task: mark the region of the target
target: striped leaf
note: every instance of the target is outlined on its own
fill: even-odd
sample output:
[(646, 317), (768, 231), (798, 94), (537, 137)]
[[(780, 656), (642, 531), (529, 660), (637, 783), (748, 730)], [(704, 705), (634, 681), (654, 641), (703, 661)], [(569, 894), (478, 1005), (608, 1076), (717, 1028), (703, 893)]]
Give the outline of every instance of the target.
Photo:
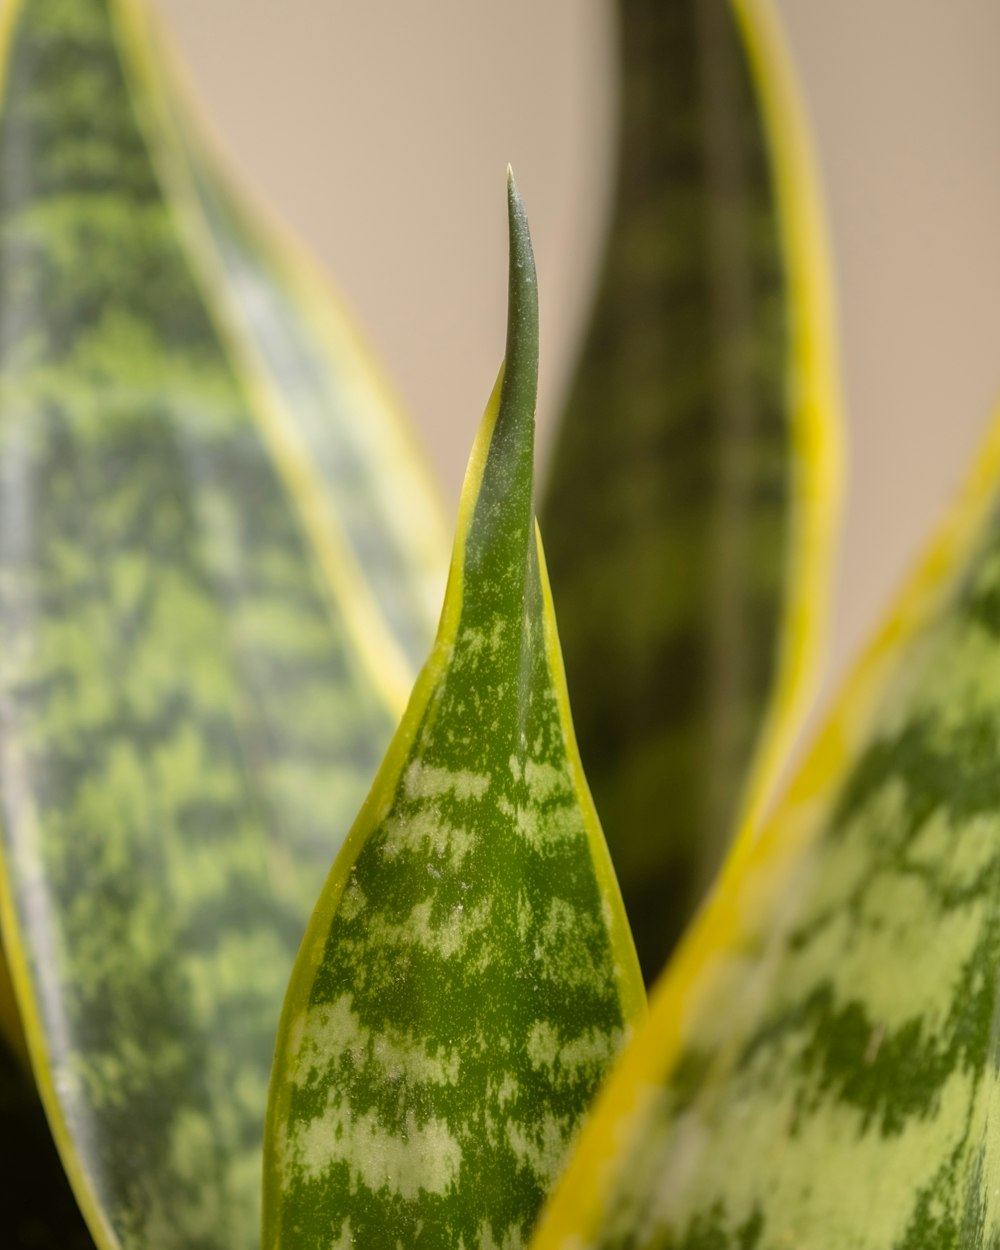
[(537, 296), (528, 229), (512, 180), (509, 185), (511, 261), (506, 359), (469, 463), (440, 633), (381, 771), (331, 875), (305, 939), (286, 1000), (271, 1091), (265, 1155), (265, 1246), (270, 1250), (328, 1250), (329, 1246), (517, 1247), (522, 1245), (609, 1060), (644, 1009), (643, 990), (618, 891), (576, 751), (548, 587), (532, 513), (532, 465), (537, 363)]
[[(390, 738), (413, 677), (408, 657), (432, 632), (433, 505), (418, 473), (405, 465), (398, 435), (387, 442), (387, 485), (375, 449), (352, 423), (383, 431), (395, 420), (338, 311), (320, 315), (316, 292), (276, 255), (205, 162), (156, 68), (143, 16), (128, 0), (22, 0), (4, 5), (0, 97), (0, 894), (0, 921), (37, 1082), (68, 1175), (100, 1250), (237, 1250), (259, 1246), (260, 1151), (267, 1083), (282, 995), (310, 909)], [(387, 493), (406, 503), (406, 525), (385, 522)], [(390, 595), (385, 581), (412, 564)]]
[(352, 597), (359, 601), (370, 595), (378, 611), (357, 602), (358, 626), (379, 636), (382, 681), (394, 680), (392, 699), (403, 703), (431, 643), (447, 569), (447, 540), (439, 508), (420, 469), (421, 456), (343, 307), (331, 301), (310, 259), (301, 255), (295, 241), (265, 230), (236, 193), (184, 105), (181, 77), (151, 55), (161, 38), (148, 24), (148, 10), (135, 0), (119, 0), (121, 34), (133, 62), (142, 71), (148, 107), (155, 110), (161, 132), (172, 141), (161, 164), (174, 192), (174, 205), (188, 216), (190, 244), (226, 306), (222, 309), (247, 385), (257, 391), (273, 453), (294, 485), (301, 512), (332, 578), (340, 584), (353, 575)]
[(1000, 1000), (1000, 416), (968, 490), (853, 678), (789, 792), (758, 840), (744, 832), (719, 887), (654, 996), (651, 1016), (611, 1080), (533, 1249), (726, 1250), (993, 1250), (1000, 1243), (998, 1030)]
[(796, 132), (798, 103), (758, 27), (768, 8), (755, 0), (621, 0), (622, 116), (617, 201), (597, 302), (554, 453), (542, 519), (582, 757), (614, 858), (647, 981), (655, 975), (717, 870), (742, 813), (760, 811), (803, 708), (825, 611), (837, 463), (836, 401), (824, 256), (809, 162)]

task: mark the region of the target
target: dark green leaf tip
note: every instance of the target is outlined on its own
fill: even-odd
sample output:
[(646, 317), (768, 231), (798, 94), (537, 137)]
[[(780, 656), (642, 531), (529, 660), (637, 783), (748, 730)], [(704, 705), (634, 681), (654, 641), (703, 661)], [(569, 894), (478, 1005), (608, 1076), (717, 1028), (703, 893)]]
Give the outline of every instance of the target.
[(467, 488), (472, 510), (467, 538), (461, 541), (462, 556), (472, 575), (465, 593), (488, 595), (512, 586), (522, 587), (526, 570), (531, 567), (535, 540), (533, 484), (534, 436), (538, 365), (538, 307), (536, 273), (527, 219), (512, 175), (508, 169), (509, 267), (507, 342), (498, 395), (494, 394), (481, 427)]
[(508, 313), (504, 379), (501, 400), (501, 413), (504, 425), (511, 421), (520, 428), (524, 425), (533, 450), (534, 419), (537, 391), (539, 337), (538, 332), (538, 302), (536, 269), (527, 218), (510, 166), (508, 166), (507, 177), (508, 194), (509, 260)]
[(511, 578), (522, 581), (534, 538), (533, 462), (538, 366), (538, 307), (536, 273), (527, 219), (512, 175), (508, 168), (509, 269), (507, 341), (498, 398), (495, 393), (482, 424), (466, 487), (472, 511), (467, 540), (460, 543), (465, 559), (479, 571), (473, 581), (481, 594)]

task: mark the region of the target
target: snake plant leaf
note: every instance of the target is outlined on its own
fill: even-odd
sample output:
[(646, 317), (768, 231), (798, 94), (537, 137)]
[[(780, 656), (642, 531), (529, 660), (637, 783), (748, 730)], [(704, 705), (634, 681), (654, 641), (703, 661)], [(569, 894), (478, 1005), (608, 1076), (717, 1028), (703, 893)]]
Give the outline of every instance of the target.
[(647, 982), (652, 980), (711, 882), (742, 814), (760, 812), (804, 709), (825, 614), (838, 466), (835, 381), (826, 261), (809, 157), (798, 133), (799, 101), (758, 28), (766, 6), (753, 0), (621, 0), (622, 100), (617, 200), (595, 310), (556, 443), (541, 516), (581, 752), (615, 864)]
[[(298, 493), (307, 495), (310, 518), (324, 548), (324, 530), (335, 529), (355, 570), (363, 570), (365, 587), (380, 611), (366, 622), (367, 628), (389, 629), (397, 657), (390, 654), (383, 638), (382, 669), (394, 665), (403, 703), (432, 641), (447, 571), (448, 546), (439, 500), (429, 487), (420, 452), (342, 305), (332, 301), (293, 239), (251, 213), (225, 173), (224, 163), (210, 153), (192, 107), (186, 106), (183, 70), (152, 50), (166, 48), (146, 6), (134, 0), (120, 0), (123, 32), (133, 59), (142, 67), (151, 106), (156, 108), (164, 132), (173, 140), (164, 163), (177, 191), (176, 200), (194, 219), (189, 235), (220, 290), (233, 293), (225, 308), (231, 330), (244, 353), (244, 370), (267, 399), (262, 408), (280, 413), (281, 426), (273, 435), (295, 478)], [(313, 472), (320, 478), (321, 493), (307, 480)], [(332, 522), (324, 524), (325, 509), (333, 510)]]
[[(151, 53), (142, 14), (125, 0), (23, 0), (3, 6), (0, 118), (0, 906), (3, 939), (40, 1095), (68, 1176), (99, 1250), (251, 1250), (259, 1246), (261, 1145), (267, 1086), (282, 996), (309, 913), (399, 719), (412, 678), (404, 643), (339, 510), (347, 485), (330, 466), (350, 463), (351, 517), (381, 470), (373, 448), (360, 444), (337, 459), (354, 395), (365, 422), (380, 393), (345, 335), (331, 357), (315, 307), (262, 243), (209, 219)], [(395, 544), (399, 530), (382, 527), (372, 504), (367, 550)], [(297, 358), (313, 407), (292, 417)], [(433, 632), (420, 624), (419, 573), (411, 583), (414, 637)], [(391, 478), (416, 512), (428, 492), (403, 488), (397, 463)], [(243, 268), (219, 258), (227, 247), (244, 257)], [(414, 533), (433, 529), (413, 514)]]
[(521, 1247), (611, 1056), (646, 1010), (642, 983), (616, 883), (576, 751), (544, 566), (533, 520), (532, 469), (537, 363), (537, 293), (527, 224), (511, 178), (509, 185), (511, 259), (506, 359), (473, 450), (462, 498), (454, 555), (438, 638), (369, 797), (336, 863), (306, 935), (286, 998), (272, 1082), (265, 1150), (264, 1246), (269, 1250), (325, 1250), (334, 1246)]
[(998, 1029), (1000, 1004), (1000, 414), (968, 488), (882, 632), (851, 678), (808, 759), (758, 840), (745, 830), (718, 887), (654, 995), (650, 1019), (616, 1069), (533, 1250), (740, 1248), (744, 1250), (990, 1250), (1000, 1244)]
[(0, 1243), (12, 1250), (95, 1250), (94, 1243), (78, 1207), (50, 1133), (47, 1120), (29, 1071), (6, 1045), (0, 1040), (0, 1167), (2, 1203)]

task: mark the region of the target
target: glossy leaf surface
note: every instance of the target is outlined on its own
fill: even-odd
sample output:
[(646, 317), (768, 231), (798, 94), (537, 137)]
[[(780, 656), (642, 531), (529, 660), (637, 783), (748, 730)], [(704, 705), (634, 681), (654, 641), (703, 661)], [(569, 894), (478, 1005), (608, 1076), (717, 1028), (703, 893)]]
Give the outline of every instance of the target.
[(759, 840), (744, 835), (717, 891), (656, 992), (649, 1019), (611, 1080), (537, 1241), (536, 1250), (739, 1247), (748, 1250), (944, 1250), (986, 1250), (1000, 1244), (997, 1028), (1000, 1010), (1000, 431), (999, 418), (968, 492), (845, 692), (807, 762)]
[[(160, 93), (139, 13), (117, 0), (29, 0), (5, 7), (5, 72), (0, 109), (0, 891), (3, 934), (41, 1093), (70, 1179), (101, 1248), (232, 1250), (259, 1245), (260, 1146), (270, 1063), (282, 996), (307, 917), (401, 712), (399, 647), (340, 524), (337, 476), (324, 477), (349, 414), (313, 405), (311, 435), (331, 450), (314, 461), (261, 359), (268, 336), (243, 331), (237, 313), (251, 283), (217, 261), (226, 226), (208, 227)], [(314, 333), (292, 295), (279, 289), (285, 339)], [(373, 511), (369, 542), (393, 544)], [(258, 304), (269, 270), (260, 260), (252, 279)], [(305, 370), (313, 380), (322, 369), (314, 352)]]
[(537, 363), (537, 294), (527, 225), (511, 182), (511, 266), (506, 360), (470, 461), (440, 633), (378, 779), (336, 864), (306, 937), (286, 1001), (272, 1086), (265, 1157), (265, 1246), (270, 1250), (326, 1250), (331, 1245), (454, 1247), (522, 1246), (607, 1064), (644, 1009), (644, 994), (616, 885), (576, 752), (547, 583), (533, 520), (532, 465)]
[(612, 853), (647, 980), (652, 980), (711, 881), (744, 809), (758, 810), (794, 730), (824, 613), (836, 457), (835, 402), (825, 264), (809, 165), (795, 128), (799, 104), (774, 63), (741, 25), (736, 7), (725, 0), (621, 0), (622, 110), (617, 201), (595, 310), (556, 446), (541, 515), (581, 752)]

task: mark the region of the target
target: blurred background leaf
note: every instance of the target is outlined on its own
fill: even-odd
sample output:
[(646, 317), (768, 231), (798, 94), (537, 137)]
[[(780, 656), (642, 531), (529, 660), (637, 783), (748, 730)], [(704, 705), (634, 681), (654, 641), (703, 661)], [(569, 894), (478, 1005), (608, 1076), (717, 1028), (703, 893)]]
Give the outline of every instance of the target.
[[(617, 104), (616, 4), (611, 0), (511, 0), (501, 9), (435, 0), (409, 12), (391, 0), (350, 7), (285, 0), (280, 41), (268, 0), (155, 0), (181, 44), (197, 90), (244, 177), (265, 193), (350, 294), (419, 425), (450, 499), (457, 499), (466, 456), (453, 432), (477, 406), (503, 324), (502, 258), (496, 246), (495, 170), (513, 158), (530, 199), (543, 293), (539, 431), (541, 473), (592, 293), (603, 227), (610, 211)], [(1000, 162), (988, 158), (1000, 92), (992, 51), (1000, 44), (1000, 8), (991, 0), (960, 0), (957, 8), (926, 0), (886, 0), (865, 10), (864, 38), (858, 38), (858, 10), (815, 0), (774, 0), (786, 26), (815, 134), (833, 246), (849, 430), (850, 498), (842, 537), (828, 671), (840, 675), (885, 611), (893, 588), (961, 480), (1000, 382), (992, 328), (1000, 322)], [(438, 195), (430, 201), (411, 194), (432, 168)], [(310, 158), (316, 151), (337, 154), (325, 165)]]
[[(801, 713), (826, 609), (838, 433), (826, 270), (809, 166), (800, 146), (770, 132), (800, 124), (768, 106), (780, 65), (762, 60), (727, 0), (623, 0), (621, 7), (623, 67), (617, 203), (597, 303), (554, 452), (541, 516), (582, 757), (618, 871), (647, 981), (652, 981), (710, 883), (743, 813), (757, 814)], [(788, 113), (800, 106), (785, 87)]]
[(985, 1250), (1000, 1239), (997, 1193), (997, 1067), (1000, 853), (1000, 609), (1000, 417), (961, 497), (887, 621), (838, 698), (834, 711), (759, 840), (745, 833), (721, 881), (655, 993), (650, 1018), (607, 1086), (535, 1247), (738, 1246), (805, 1245), (820, 1250), (942, 1247)]
[(298, 266), (280, 260), (190, 139), (179, 135), (142, 12), (126, 0), (27, 0), (8, 8), (0, 130), (0, 626), (5, 640), (0, 665), (0, 916), (35, 1075), (67, 1173), (100, 1247), (209, 1249), (259, 1245), (260, 1142), (278, 1010), (307, 915), (394, 728), (413, 677), (411, 658), (431, 636), (446, 554), (434, 500), (394, 426), (395, 414), (339, 309), (326, 310)]

